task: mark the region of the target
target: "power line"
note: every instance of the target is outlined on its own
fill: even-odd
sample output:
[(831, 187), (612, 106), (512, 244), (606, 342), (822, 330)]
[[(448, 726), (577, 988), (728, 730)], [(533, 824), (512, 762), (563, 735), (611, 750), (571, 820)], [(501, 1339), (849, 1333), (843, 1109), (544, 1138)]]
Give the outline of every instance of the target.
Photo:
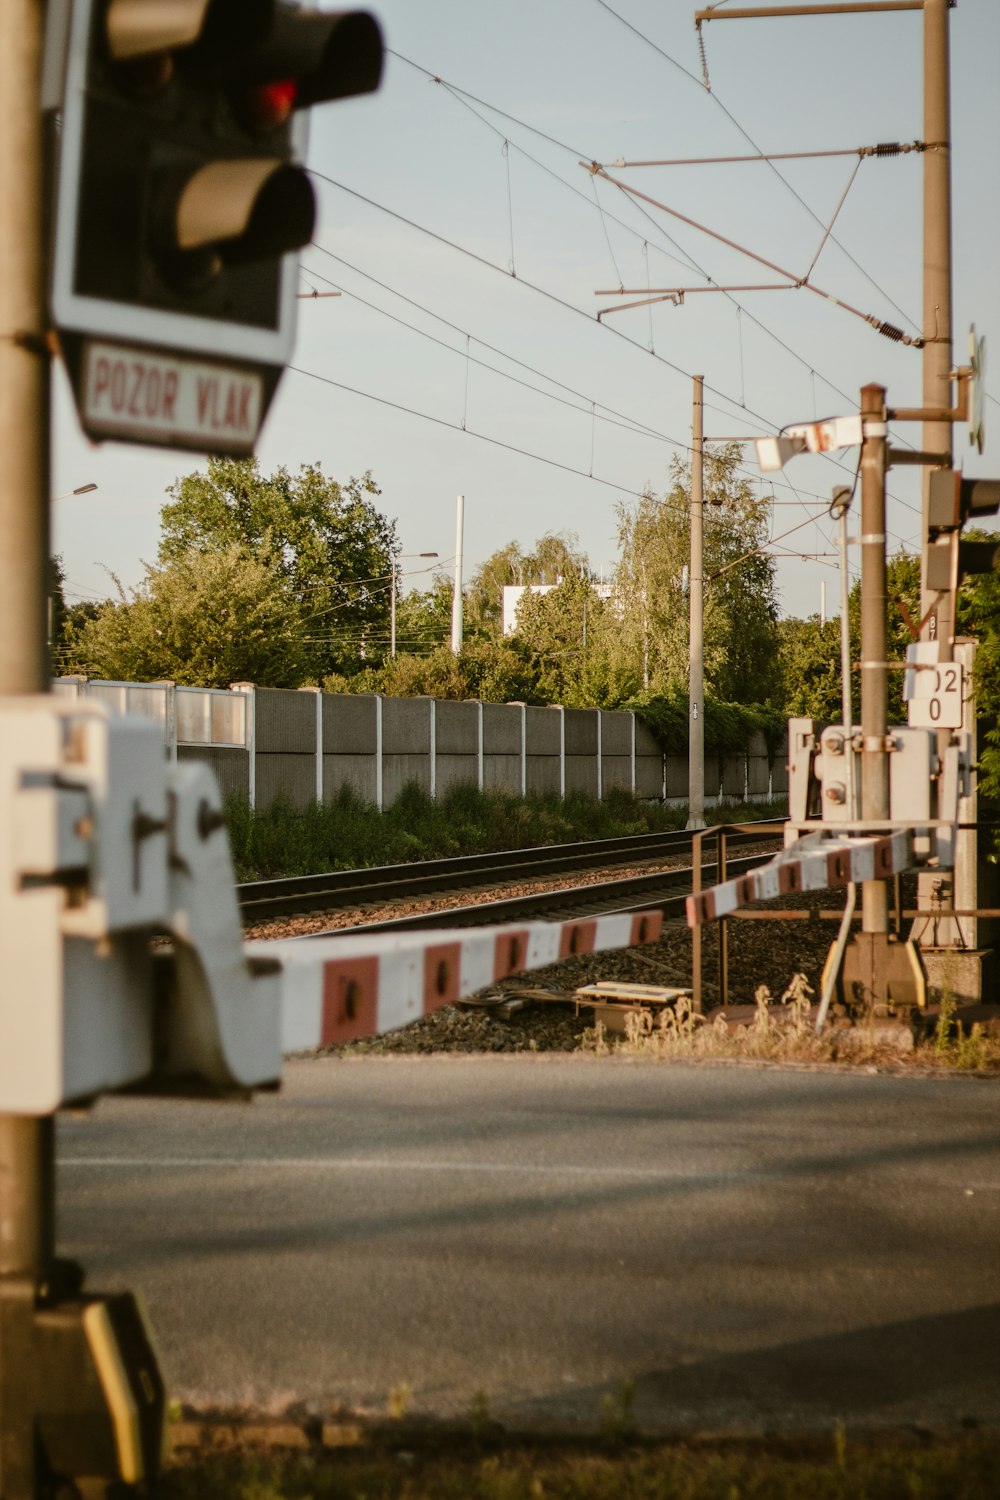
[[(401, 292), (314, 242), (311, 246), (358, 275), (465, 338), (473, 341), (492, 352), (586, 402), (586, 406), (575, 406), (570, 402), (563, 403), (587, 416), (595, 406), (622, 420), (610, 423), (654, 440), (662, 441), (688, 453), (692, 451), (690, 444), (664, 433), (604, 403), (591, 398), (504, 350), (483, 340), (421, 303)], [(455, 347), (354, 293), (347, 287), (341, 287), (343, 291), (363, 305), (453, 353), (460, 358), (467, 358), (466, 351)], [(549, 399), (560, 399), (485, 362), (475, 361), (484, 368), (504, 378), (510, 379)], [(804, 499), (785, 478), (777, 482), (800, 496), (796, 501), (771, 501), (775, 504), (806, 504), (813, 500), (824, 507), (828, 505), (827, 497), (806, 495)], [(310, 274), (329, 285), (338, 285), (311, 268)], [(738, 471), (756, 479), (756, 471), (739, 464)], [(771, 431), (767, 425), (751, 423), (759, 426), (761, 431)], [(602, 421), (609, 422), (609, 418), (600, 417)], [(710, 407), (721, 412), (723, 408)]]
[[(815, 221), (822, 226), (822, 221), (806, 201), (773, 163), (763, 153), (757, 143), (718, 96), (691, 72), (611, 6), (607, 0), (595, 0), (599, 5), (668, 63), (679, 71), (712, 99), (752, 148), (755, 154), (766, 161), (769, 168), (787, 190)], [(919, 324), (899, 306), (840, 241), (833, 237), (833, 242), (879, 294), (913, 327), (919, 328)]]
[[(634, 433), (681, 448), (688, 447), (684, 443), (614, 410), (605, 404), (575, 391), (535, 368), (497, 348), (487, 344), (476, 336), (457, 328), (442, 318), (441, 321), (461, 332), (466, 339), (472, 340), (500, 356), (530, 370), (541, 379), (560, 385), (586, 404), (580, 405), (542, 389), (508, 372), (477, 358), (390, 312), (343, 286), (343, 291), (361, 304), (445, 349), (450, 353), (500, 377), (587, 416), (594, 414), (593, 409), (599, 406), (601, 411), (614, 412), (613, 416), (606, 417), (598, 415), (595, 419)], [(406, 297), (402, 298), (417, 307), (428, 316), (437, 318), (438, 314)], [(310, 271), (314, 277), (332, 286), (336, 284), (315, 271)], [(337, 260), (341, 259), (314, 242), (313, 247)], [(392, 294), (402, 296), (383, 283), (376, 283)], [(361, 275), (368, 275), (362, 271), (357, 271)]]
[(349, 393), (359, 396), (403, 413), (423, 419), (456, 432), (463, 433), (492, 445), (626, 494), (638, 497), (643, 493), (629, 486), (605, 479), (569, 465), (447, 420), (360, 389), (315, 372), (288, 364), (287, 369)]
[[(508, 140), (500, 131), (473, 108), (470, 101), (546, 141), (566, 153), (579, 158), (583, 153), (492, 103), (485, 101), (400, 54), (393, 52), (394, 56), (430, 80), (442, 86), (444, 90), (487, 128), (502, 139)], [(511, 143), (525, 159), (550, 176), (568, 191), (579, 197), (591, 208), (596, 207), (603, 220), (606, 216), (632, 236), (641, 238), (640, 232), (613, 213), (608, 212), (597, 198), (594, 188), (594, 203), (578, 188), (554, 171), (547, 165), (515, 143)], [(705, 278), (710, 285), (714, 285), (713, 279), (696, 260), (665, 231), (664, 226), (656, 221), (637, 203), (631, 204), (678, 252), (681, 262)], [(726, 294), (729, 301), (746, 313), (760, 330), (812, 374), (816, 373), (811, 364), (734, 298)], [(852, 399), (831, 382), (824, 382), (846, 401)], [(659, 244), (652, 247), (669, 261), (679, 258), (668, 254)], [(733, 400), (732, 405), (745, 410), (745, 403)]]
[[(392, 52), (396, 58), (431, 81), (441, 86), (460, 104), (465, 108), (483, 125), (504, 141), (505, 145), (514, 144), (516, 150), (530, 162), (558, 182), (568, 191), (582, 198), (588, 207), (596, 207), (603, 219), (607, 212), (597, 199), (596, 188), (594, 194), (596, 201), (592, 203), (581, 191), (545, 164), (515, 143), (511, 143), (507, 137), (473, 108), (470, 101), (512, 123), (565, 152), (579, 156), (586, 153), (576, 152), (572, 147), (495, 105), (484, 100), (455, 84), (451, 83), (400, 53)], [(740, 313), (744, 313), (764, 335), (772, 340), (815, 378), (817, 372), (810, 363), (733, 297), (726, 292), (725, 297)], [(647, 221), (655, 228), (658, 235), (662, 235), (676, 248), (686, 264), (706, 279), (710, 286), (715, 286), (713, 279), (681, 246), (666, 233), (662, 225), (652, 218), (650, 214), (639, 203), (633, 202), (632, 207), (638, 210)], [(639, 237), (639, 231), (613, 214), (606, 215), (630, 234)], [(826, 385), (844, 400), (852, 401), (853, 399), (826, 378), (820, 375)], [(744, 411), (751, 410), (745, 406), (745, 400), (737, 401), (717, 391), (716, 394), (729, 401), (737, 408)], [(652, 247), (672, 261), (675, 257), (668, 255), (658, 244)], [(897, 434), (897, 440), (910, 447), (914, 446), (906, 438)], [(829, 455), (824, 456), (839, 467), (847, 468)], [(651, 342), (647, 349), (658, 359), (663, 359), (654, 352)], [(767, 424), (767, 430), (773, 430), (773, 424), (762, 418)], [(687, 72), (672, 59), (667, 58), (684, 72)], [(904, 501), (899, 501), (911, 509), (916, 509)], [(668, 361), (662, 361), (672, 368), (677, 369)], [(814, 219), (821, 223), (817, 216), (813, 214)], [(749, 142), (758, 150), (753, 141)], [(683, 371), (689, 380), (690, 375)], [(643, 245), (649, 244), (647, 238)], [(498, 265), (495, 269), (503, 270)], [(898, 497), (890, 496), (889, 498), (898, 499)], [(614, 264), (614, 256), (612, 251), (612, 260)], [(637, 343), (633, 339), (628, 342)], [(686, 75), (693, 78), (692, 74)], [(605, 235), (607, 239), (606, 226)]]
[[(309, 171), (312, 175), (376, 210), (487, 268), (500, 274), (591, 324), (595, 321), (586, 312), (554, 293), (523, 277), (513, 277), (498, 264), (424, 225), (311, 167)], [(351, 392), (457, 431), (469, 431), (472, 436), (564, 470), (632, 495), (642, 494), (632, 487), (602, 480), (584, 471), (486, 436), (448, 421), (387, 400), (310, 371), (300, 370), (299, 372)], [(734, 401), (724, 392), (706, 383), (706, 388), (730, 403), (766, 422), (767, 418), (749, 408)], [(656, 360), (690, 381), (691, 375), (673, 362), (651, 350), (647, 352)], [(599, 324), (631, 347), (642, 348), (634, 339), (607, 324)], [(825, 453), (824, 458), (846, 472), (851, 472), (847, 465)], [(787, 486), (797, 495), (796, 487), (786, 479)], [(690, 445), (678, 444), (690, 452)], [(324, 249), (314, 241), (316, 248)]]

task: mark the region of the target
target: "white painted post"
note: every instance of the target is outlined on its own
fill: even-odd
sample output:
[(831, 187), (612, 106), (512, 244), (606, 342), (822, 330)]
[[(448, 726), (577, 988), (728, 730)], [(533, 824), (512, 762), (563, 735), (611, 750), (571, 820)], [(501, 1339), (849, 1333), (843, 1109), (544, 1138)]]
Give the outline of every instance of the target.
[(430, 759), (429, 772), (429, 794), (432, 800), (436, 800), (436, 699), (430, 697), (429, 702), (430, 707), (429, 716), (429, 755)]
[(248, 758), (248, 804), (252, 811), (256, 806), (256, 753), (255, 730), (255, 688), (252, 682), (236, 682), (229, 685), (230, 691), (240, 693), (244, 699), (244, 745)]

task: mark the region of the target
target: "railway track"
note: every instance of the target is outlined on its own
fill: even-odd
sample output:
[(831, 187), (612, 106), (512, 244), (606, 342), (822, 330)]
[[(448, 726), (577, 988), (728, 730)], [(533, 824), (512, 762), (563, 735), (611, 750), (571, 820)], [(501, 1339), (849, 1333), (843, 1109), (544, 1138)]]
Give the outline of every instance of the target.
[[(431, 927), (473, 925), (574, 914), (583, 916), (660, 907), (668, 916), (680, 914), (692, 879), (690, 865), (662, 869), (661, 861), (691, 855), (692, 833), (677, 831), (462, 857), (253, 883), (237, 887), (244, 924), (289, 919), (310, 914), (352, 911), (361, 919), (353, 925), (385, 931), (417, 926)], [(589, 873), (626, 868), (625, 874), (542, 891), (518, 889), (579, 871)], [(742, 825), (740, 834), (730, 836), (730, 849), (749, 842), (779, 842), (772, 822)], [(502, 885), (509, 891), (502, 899), (455, 905), (454, 898), (473, 889), (488, 890)], [(737, 874), (771, 857), (773, 847), (744, 857), (727, 859), (727, 874)], [(414, 901), (421, 903), (421, 910), (378, 917), (377, 909)], [(703, 881), (710, 884), (715, 877), (715, 865), (703, 866)], [(637, 871), (634, 866), (654, 864), (659, 868)], [(439, 899), (446, 903), (438, 908), (424, 904)]]

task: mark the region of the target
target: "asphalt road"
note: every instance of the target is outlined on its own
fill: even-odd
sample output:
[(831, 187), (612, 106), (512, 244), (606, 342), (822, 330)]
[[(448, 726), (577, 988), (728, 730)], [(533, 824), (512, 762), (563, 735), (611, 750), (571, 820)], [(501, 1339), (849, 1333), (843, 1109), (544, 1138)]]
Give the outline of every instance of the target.
[(107, 1099), (89, 1116), (60, 1123), (59, 1222), (61, 1250), (83, 1258), (94, 1288), (134, 1287), (145, 1293), (174, 1395), (197, 1404), (247, 1402), (276, 1410), (293, 1401), (384, 1410), (392, 1388), (410, 1387), (412, 1411), (454, 1417), (484, 1397), (491, 1413), (507, 1421), (599, 1425), (603, 1400), (633, 1381), (635, 1417), (643, 1428), (926, 1424), (944, 1428), (969, 1420), (1000, 1426), (1000, 1081), (664, 1064), (554, 1056), (330, 1059), (289, 1064), (283, 1092), (242, 1105)]

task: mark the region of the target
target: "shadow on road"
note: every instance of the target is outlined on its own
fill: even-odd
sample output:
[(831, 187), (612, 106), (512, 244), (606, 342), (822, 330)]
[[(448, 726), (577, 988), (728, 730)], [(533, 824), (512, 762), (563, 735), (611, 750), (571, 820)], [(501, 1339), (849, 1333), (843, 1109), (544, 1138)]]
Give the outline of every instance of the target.
[[(823, 1427), (838, 1419), (862, 1426), (881, 1427), (912, 1423), (948, 1428), (963, 1422), (994, 1426), (1000, 1425), (1000, 1303), (788, 1343), (637, 1374), (634, 1378), (633, 1411), (638, 1430), (690, 1426)], [(573, 1410), (594, 1417), (606, 1402), (620, 1400), (622, 1388), (608, 1385), (572, 1392)], [(524, 1414), (541, 1420), (559, 1420), (567, 1415), (567, 1393), (563, 1390), (525, 1405)]]

